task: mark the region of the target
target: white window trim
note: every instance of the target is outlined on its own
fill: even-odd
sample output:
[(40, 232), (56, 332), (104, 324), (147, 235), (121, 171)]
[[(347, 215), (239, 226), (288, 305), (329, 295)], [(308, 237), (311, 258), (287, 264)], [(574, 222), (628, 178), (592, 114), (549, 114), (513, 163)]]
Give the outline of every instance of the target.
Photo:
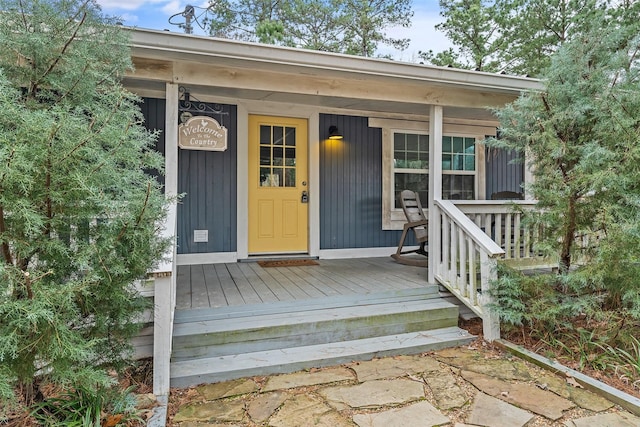
[[(369, 118), (369, 127), (377, 127), (382, 129), (382, 230), (402, 230), (406, 220), (402, 209), (394, 209), (393, 164), (393, 134), (397, 132), (429, 135), (429, 121), (413, 121), (390, 119)], [(443, 136), (452, 136), (471, 137), (476, 139), (476, 169), (472, 173), (476, 176), (475, 183), (475, 189), (476, 199), (483, 201), (486, 197), (485, 190), (486, 186), (485, 153), (483, 141), (486, 135), (495, 134), (495, 125), (481, 125), (472, 126), (467, 124), (445, 123), (443, 127)], [(429, 201), (421, 200), (426, 215), (428, 215), (427, 208)], [(450, 171), (454, 172), (472, 172), (470, 171)], [(430, 170), (428, 179), (432, 179)]]

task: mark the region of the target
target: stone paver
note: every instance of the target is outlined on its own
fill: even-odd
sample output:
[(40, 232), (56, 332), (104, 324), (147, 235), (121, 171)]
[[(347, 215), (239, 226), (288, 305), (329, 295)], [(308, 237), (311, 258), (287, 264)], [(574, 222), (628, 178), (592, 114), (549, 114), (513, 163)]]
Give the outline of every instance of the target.
[(289, 427), (313, 426), (326, 427), (377, 427), (450, 425), (453, 420), (456, 427), (520, 427), (533, 424), (537, 427), (565, 426), (570, 427), (639, 427), (640, 419), (596, 394), (580, 388), (573, 388), (564, 378), (508, 355), (464, 347), (415, 356), (387, 357), (364, 362), (354, 362), (346, 365), (287, 374), (250, 378), (201, 386), (177, 396), (182, 400), (177, 412), (170, 417), (169, 424), (174, 427), (247, 427), (252, 426)]
[(524, 410), (483, 393), (478, 393), (475, 399), (472, 408), (471, 413), (467, 422), (473, 425), (496, 427), (521, 427), (525, 425), (535, 416)]
[(454, 366), (463, 370), (480, 373), (504, 380), (513, 380), (528, 381), (532, 379), (532, 375), (525, 362), (512, 356), (504, 359), (488, 358), (481, 352), (476, 350), (469, 350), (462, 348), (455, 349), (445, 349), (438, 352), (436, 357), (449, 365)]
[(355, 363), (348, 366), (355, 371), (359, 382), (363, 382), (386, 378), (394, 378), (408, 375), (435, 371), (439, 371), (441, 368), (439, 361), (427, 356), (397, 356)]
[(189, 405), (180, 409), (174, 418), (174, 422), (189, 421), (205, 422), (210, 421), (228, 421), (233, 422), (242, 420), (244, 415), (244, 403), (241, 401), (226, 402), (222, 401), (214, 401), (201, 404), (197, 404)]
[(636, 427), (640, 426), (640, 418), (639, 418), (628, 413), (608, 413), (606, 414), (602, 414), (569, 421), (564, 424), (568, 427), (595, 427), (593, 426), (602, 427)]
[(428, 427), (437, 426), (450, 422), (449, 418), (440, 412), (428, 402), (424, 401), (404, 407), (376, 413), (366, 414), (358, 414), (353, 416), (353, 421), (360, 427)]
[(537, 379), (537, 385), (543, 389), (547, 389), (563, 397), (572, 401), (582, 408), (595, 412), (601, 412), (614, 406), (614, 404), (606, 399), (587, 390), (570, 385), (567, 381), (556, 375), (542, 373)]
[(263, 391), (271, 391), (275, 390), (324, 384), (343, 381), (353, 380), (354, 376), (352, 372), (346, 368), (339, 367), (326, 369), (310, 372), (299, 372), (288, 374), (273, 376), (268, 379)]
[(265, 421), (273, 414), (275, 410), (283, 404), (290, 396), (287, 392), (280, 391), (273, 392), (262, 394), (258, 396), (249, 403), (247, 411), (252, 420), (259, 423)]
[(330, 404), (340, 410), (344, 409), (348, 407), (355, 408), (369, 408), (379, 406), (403, 404), (424, 398), (424, 383), (407, 379), (395, 379), (393, 380), (375, 380), (352, 386), (340, 386), (330, 387), (320, 390), (319, 393), (326, 398)]
[(575, 406), (574, 403), (551, 392), (543, 390), (533, 385), (526, 383), (511, 383), (490, 377), (486, 375), (462, 370), (461, 374), (463, 378), (471, 383), (483, 392), (489, 395), (514, 404), (519, 407), (541, 415), (552, 420), (557, 420), (563, 416), (563, 411), (567, 410)]
[(447, 369), (439, 372), (429, 372), (424, 374), (423, 378), (432, 392), (435, 399), (437, 407), (444, 410), (461, 407), (467, 403), (468, 399), (466, 394), (462, 388), (457, 384), (455, 376)]
[(321, 399), (317, 399), (307, 395), (297, 395), (286, 401), (278, 412), (269, 421), (269, 426), (276, 427), (299, 427), (303, 426), (326, 427), (353, 427), (353, 424), (348, 420), (344, 418)]
[(214, 423), (208, 422), (204, 423), (200, 422), (187, 421), (179, 424), (182, 427), (244, 427), (244, 424), (239, 424), (233, 423), (235, 424), (212, 422)]
[(238, 379), (240, 380), (235, 380), (218, 383), (203, 385), (198, 387), (197, 391), (203, 396), (205, 400), (214, 400), (222, 398), (235, 396), (249, 393), (259, 390), (257, 385), (252, 379)]

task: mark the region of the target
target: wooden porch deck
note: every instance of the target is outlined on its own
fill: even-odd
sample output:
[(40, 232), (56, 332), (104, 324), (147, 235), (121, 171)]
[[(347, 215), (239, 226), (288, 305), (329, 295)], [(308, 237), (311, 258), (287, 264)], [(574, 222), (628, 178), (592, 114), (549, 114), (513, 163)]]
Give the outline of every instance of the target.
[(389, 257), (352, 259), (317, 260), (318, 265), (290, 267), (262, 267), (256, 262), (243, 262), (223, 264), (186, 265), (178, 267), (176, 306), (178, 310), (209, 308), (288, 301), (305, 300), (329, 296), (366, 294), (397, 290), (428, 287), (426, 268), (398, 264)]

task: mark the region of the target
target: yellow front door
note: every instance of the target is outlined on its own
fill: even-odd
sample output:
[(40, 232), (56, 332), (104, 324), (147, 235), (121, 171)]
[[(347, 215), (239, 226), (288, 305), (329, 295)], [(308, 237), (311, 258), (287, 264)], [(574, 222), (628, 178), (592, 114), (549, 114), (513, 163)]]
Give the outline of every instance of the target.
[(248, 250), (250, 254), (285, 253), (308, 253), (308, 187), (307, 164), (307, 121), (303, 119), (249, 115), (249, 191), (248, 212), (249, 228)]

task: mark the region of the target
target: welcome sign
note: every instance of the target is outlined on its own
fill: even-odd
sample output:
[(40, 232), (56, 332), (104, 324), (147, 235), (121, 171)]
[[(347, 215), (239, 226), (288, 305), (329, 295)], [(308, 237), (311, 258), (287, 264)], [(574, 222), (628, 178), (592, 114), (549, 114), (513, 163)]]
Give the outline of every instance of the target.
[(180, 148), (193, 150), (216, 151), (225, 151), (227, 148), (227, 129), (219, 124), (215, 119), (207, 116), (195, 116), (188, 119), (186, 122), (179, 125), (179, 133), (178, 144)]

